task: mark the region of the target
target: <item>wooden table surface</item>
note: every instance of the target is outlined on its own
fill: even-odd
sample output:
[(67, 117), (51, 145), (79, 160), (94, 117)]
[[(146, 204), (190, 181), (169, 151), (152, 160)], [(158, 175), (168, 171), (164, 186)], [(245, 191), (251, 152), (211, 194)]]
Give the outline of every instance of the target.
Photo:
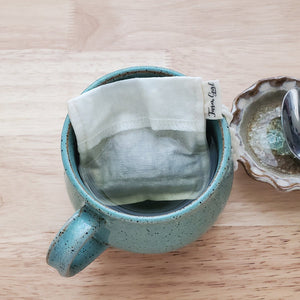
[(235, 175), (232, 192), (227, 205), (214, 226), (194, 243), (171, 253), (152, 255), (135, 254), (111, 248), (74, 278), (63, 278), (45, 262), (47, 249), (56, 233), (73, 211), (64, 186), (63, 169), (60, 156), (60, 134), (67, 111), (67, 100), (79, 94), (89, 84), (104, 74), (123, 67), (138, 65), (155, 65), (174, 69), (188, 75), (220, 80), (225, 104), (230, 107), (235, 96), (259, 79), (276, 75), (287, 75), (300, 78), (300, 5), (298, 0), (247, 1), (233, 0), (216, 1), (144, 0), (139, 1), (103, 0), (30, 0), (0, 0), (0, 94), (0, 299), (273, 299), (300, 299), (300, 192), (283, 193), (266, 184), (250, 179), (241, 165)]

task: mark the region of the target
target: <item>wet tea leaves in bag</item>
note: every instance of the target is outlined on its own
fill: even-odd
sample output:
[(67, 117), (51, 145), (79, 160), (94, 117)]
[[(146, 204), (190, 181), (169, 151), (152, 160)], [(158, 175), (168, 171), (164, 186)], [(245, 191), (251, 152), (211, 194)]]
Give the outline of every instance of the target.
[[(98, 87), (69, 101), (68, 105), (70, 118), (77, 138), (80, 160), (79, 171), (84, 183), (99, 200), (109, 205), (121, 205), (140, 202), (147, 200), (160, 201), (166, 201), (188, 199), (195, 199), (204, 191), (209, 183), (210, 175), (210, 159), (206, 136), (206, 127), (204, 98), (203, 91), (207, 90), (208, 84), (203, 89), (203, 81), (196, 77), (166, 77), (164, 78), (138, 78), (120, 81)], [(210, 112), (216, 112), (210, 108)]]

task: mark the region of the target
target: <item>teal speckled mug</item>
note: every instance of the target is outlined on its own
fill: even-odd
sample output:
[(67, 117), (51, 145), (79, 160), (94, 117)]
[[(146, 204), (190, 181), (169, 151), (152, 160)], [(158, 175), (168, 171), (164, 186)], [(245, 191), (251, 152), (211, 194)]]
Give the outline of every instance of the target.
[[(78, 156), (76, 138), (68, 115), (63, 126), (61, 147), (67, 190), (76, 212), (66, 223), (54, 239), (50, 246), (47, 257), (47, 263), (57, 269), (62, 276), (73, 276), (84, 268), (103, 252), (107, 247), (111, 246), (134, 252), (145, 253), (161, 253), (177, 249), (195, 240), (206, 231), (215, 221), (227, 202), (231, 190), (233, 178), (233, 166), (231, 158), (231, 142), (229, 129), (225, 118), (217, 121), (207, 121), (207, 134), (212, 164), (210, 184), (203, 194), (195, 200), (183, 201), (183, 204), (166, 211), (158, 209), (150, 214), (139, 213), (138, 210), (134, 213), (115, 209), (105, 205), (95, 199), (84, 185), (78, 172)], [(89, 86), (84, 92), (101, 85), (120, 80), (136, 77), (173, 76), (184, 76), (179, 73), (171, 70), (155, 67), (133, 67), (114, 72), (104, 76)]]

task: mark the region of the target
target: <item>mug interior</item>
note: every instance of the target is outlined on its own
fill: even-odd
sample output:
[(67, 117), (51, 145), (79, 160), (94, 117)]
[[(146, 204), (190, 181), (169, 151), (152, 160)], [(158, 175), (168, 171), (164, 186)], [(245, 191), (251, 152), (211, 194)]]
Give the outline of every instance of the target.
[[(79, 154), (77, 150), (77, 144), (76, 137), (68, 116), (67, 116), (64, 127), (67, 131), (65, 144), (62, 142), (62, 153), (66, 145), (67, 160), (63, 160), (66, 172), (70, 179), (77, 181), (75, 186), (88, 202), (96, 207), (100, 205), (103, 211), (103, 207), (110, 210), (114, 210), (116, 213), (146, 217), (156, 215), (163, 215), (183, 209), (199, 199), (178, 201), (170, 204), (171, 201), (158, 201), (161, 203), (155, 203), (155, 201), (151, 201), (147, 204), (147, 200), (141, 208), (141, 203), (133, 205), (134, 204), (127, 205), (109, 206), (102, 203), (93, 197), (89, 190), (84, 184), (78, 171), (79, 158)], [(206, 128), (211, 162), (210, 182), (206, 190), (210, 189), (220, 168), (223, 159), (225, 146), (224, 131), (226, 127), (228, 131), (226, 120), (225, 119), (216, 121), (207, 120)], [(151, 77), (174, 76), (183, 76), (180, 73), (166, 69), (151, 67), (139, 67), (135, 68), (131, 68), (114, 72), (101, 78), (89, 86), (84, 92), (92, 89), (98, 86), (116, 81), (138, 77)], [(67, 171), (71, 167), (72, 175)], [(145, 204), (149, 205), (145, 211)], [(64, 136), (62, 136), (62, 141), (64, 141)]]

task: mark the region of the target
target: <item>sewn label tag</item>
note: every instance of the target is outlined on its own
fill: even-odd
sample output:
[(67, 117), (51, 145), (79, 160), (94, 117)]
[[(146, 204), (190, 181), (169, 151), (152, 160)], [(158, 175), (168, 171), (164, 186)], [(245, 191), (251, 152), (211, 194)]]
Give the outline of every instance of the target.
[(222, 108), (221, 95), (219, 81), (217, 80), (212, 80), (208, 81), (203, 81), (202, 84), (204, 103), (204, 114), (206, 119), (214, 120), (221, 119), (223, 118), (222, 113)]

